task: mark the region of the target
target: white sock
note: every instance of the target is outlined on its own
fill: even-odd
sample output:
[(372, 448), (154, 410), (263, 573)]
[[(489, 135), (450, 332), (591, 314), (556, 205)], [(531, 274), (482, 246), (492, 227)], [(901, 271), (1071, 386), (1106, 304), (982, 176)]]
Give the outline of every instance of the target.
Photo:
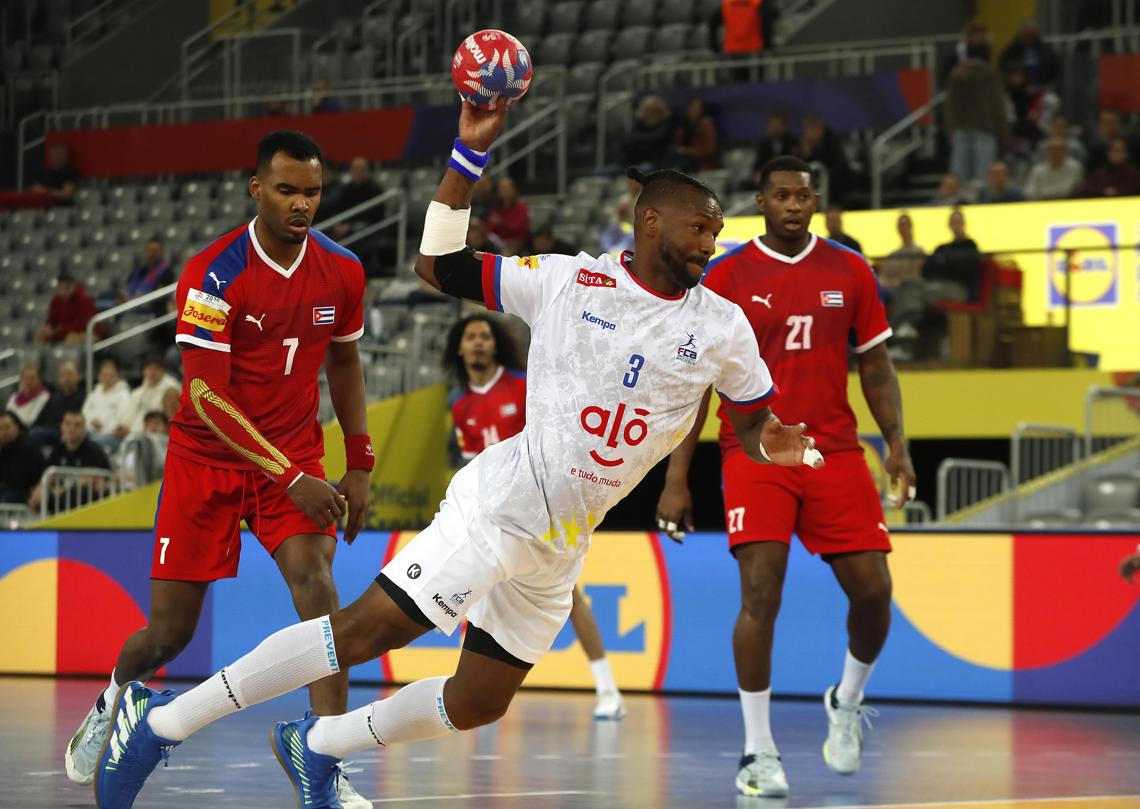
[(426, 740), (458, 732), (448, 719), (443, 699), (443, 689), (448, 677), (437, 677), (417, 681), (405, 686), (390, 697), (344, 715), (332, 717), (320, 717), (309, 730), (306, 744), (316, 753), (342, 758), (352, 753), (379, 745), (388, 746), (399, 743)]
[(214, 675), (208, 680), (165, 705), (154, 708), (148, 713), (148, 723), (157, 735), (173, 741), (182, 740), (214, 721), (242, 709), (286, 693), (340, 671), (336, 656), (329, 617), (325, 616), (285, 628), (266, 638), (254, 650)]
[(846, 654), (842, 678), (835, 694), (837, 700), (849, 704), (858, 704), (862, 702), (864, 694), (864, 689), (874, 668), (875, 662), (864, 663), (856, 659), (848, 649)]
[(108, 710), (113, 710), (114, 703), (120, 686), (116, 681), (114, 672), (113, 670), (110, 680), (110, 684), (102, 694), (104, 705), (104, 713)]
[(590, 667), (595, 681), (596, 693), (601, 694), (607, 692), (617, 692), (618, 689), (607, 657), (603, 657), (597, 660), (590, 661)]
[(770, 706), (771, 688), (758, 692), (750, 692), (739, 689), (742, 710), (745, 728), (745, 755), (763, 752), (778, 752), (770, 728)]

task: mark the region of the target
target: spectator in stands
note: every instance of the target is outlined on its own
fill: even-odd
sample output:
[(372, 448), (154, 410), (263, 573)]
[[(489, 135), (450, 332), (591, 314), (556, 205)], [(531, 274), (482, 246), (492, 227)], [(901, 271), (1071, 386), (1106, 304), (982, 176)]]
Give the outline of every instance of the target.
[(799, 140), (793, 148), (791, 153), (810, 164), (820, 163), (825, 167), (828, 177), (828, 192), (831, 199), (842, 202), (848, 186), (848, 168), (846, 158), (840, 145), (832, 132), (826, 128), (824, 120), (818, 116), (810, 115), (803, 118), (803, 129)]
[[(383, 192), (382, 186), (373, 179), (371, 164), (366, 158), (359, 156), (352, 159), (349, 169), (349, 178), (337, 194), (333, 208), (326, 213), (323, 218), (327, 219), (340, 214), (374, 198)], [(367, 210), (355, 214), (348, 220), (336, 224), (333, 229), (333, 237), (338, 240), (343, 239), (353, 232), (380, 221), (385, 215), (384, 207), (379, 204)]]
[(495, 181), (490, 175), (485, 174), (475, 183), (472, 189), (471, 215), (486, 221), (489, 217), (496, 204), (495, 193)]
[(16, 416), (20, 421), (22, 425), (29, 429), (36, 423), (51, 397), (51, 391), (43, 384), (38, 367), (30, 364), (24, 366), (21, 371), (17, 390), (8, 398), (5, 410)]
[(775, 25), (778, 18), (778, 6), (776, 0), (723, 0), (713, 8), (708, 18), (709, 48), (714, 52), (745, 56), (773, 49)]
[(1035, 19), (1027, 19), (1022, 24), (1016, 37), (1003, 51), (999, 61), (1004, 71), (1012, 67), (1020, 67), (1025, 77), (1027, 85), (1032, 92), (1039, 92), (1056, 84), (1059, 77), (1059, 60), (1055, 50), (1042, 40), (1040, 25)]
[(1008, 135), (1006, 103), (1000, 75), (991, 62), (988, 43), (972, 44), (966, 51), (967, 58), (955, 67), (950, 75), (946, 92), (945, 121), (951, 139), (950, 172), (966, 184), (982, 180), (989, 166), (997, 158), (1000, 147)]
[(915, 242), (912, 217), (905, 211), (898, 216), (896, 226), (902, 244), (881, 261), (878, 275), (880, 286), (885, 290), (890, 290), (909, 280), (919, 280), (921, 276), (921, 269), (926, 257), (924, 249)]
[(955, 301), (976, 300), (979, 289), (981, 269), (981, 255), (976, 244), (966, 233), (964, 214), (956, 207), (950, 215), (948, 224), (952, 235), (952, 240), (937, 247), (925, 263), (922, 272), (929, 298), (934, 301)]
[(32, 429), (33, 438), (46, 445), (50, 445), (59, 439), (59, 426), (65, 412), (81, 412), (86, 396), (85, 386), (75, 362), (68, 360), (60, 364), (57, 370), (56, 387)]
[(495, 235), (489, 232), (486, 221), (479, 217), (472, 215), (468, 221), (467, 245), (476, 251), (498, 254), (504, 254), (504, 247), (502, 241)]
[(712, 170), (720, 167), (720, 147), (718, 130), (702, 99), (694, 97), (688, 104), (685, 117), (677, 132), (678, 152), (689, 163), (688, 168), (698, 171)]
[(893, 358), (903, 361), (909, 361), (915, 359), (919, 325), (927, 309), (926, 293), (921, 276), (922, 267), (926, 259), (926, 252), (914, 241), (913, 222), (909, 213), (903, 212), (898, 217), (896, 225), (902, 244), (879, 263), (878, 274), (879, 284), (885, 300), (888, 304), (888, 318), (895, 335), (889, 348)]
[(92, 433), (92, 438), (110, 452), (117, 451), (120, 440), (117, 434), (121, 426), (126, 423), (131, 394), (128, 385), (120, 377), (117, 363), (109, 358), (101, 362), (97, 377), (98, 384), (88, 395), (84, 403), (82, 412)]
[(1047, 129), (1047, 137), (1039, 144), (1035, 153), (1035, 162), (1043, 162), (1047, 160), (1047, 152), (1049, 140), (1054, 137), (1060, 137), (1065, 140), (1068, 148), (1068, 156), (1083, 164), (1087, 161), (1087, 150), (1083, 142), (1074, 135), (1067, 117), (1058, 113), (1050, 119)]
[(342, 101), (330, 94), (330, 84), (325, 81), (317, 81), (311, 86), (309, 91), (312, 105), (310, 109), (310, 114), (332, 113), (345, 111), (345, 107)]
[(1008, 165), (1004, 161), (998, 160), (991, 164), (988, 171), (986, 184), (979, 194), (978, 201), (984, 204), (1025, 202), (1025, 196), (1021, 191), (1011, 184)]
[(1097, 128), (1088, 135), (1086, 169), (1090, 172), (1108, 163), (1108, 153), (1111, 142), (1118, 138), (1124, 138), (1129, 147), (1129, 152), (1135, 157), (1136, 151), (1134, 144), (1130, 142), (1122, 123), (1120, 113), (1111, 109), (1102, 109), (1099, 114)]
[(946, 174), (941, 178), (936, 196), (932, 198), (929, 204), (933, 206), (957, 206), (967, 201), (961, 190), (959, 179), (955, 174)]
[(1013, 118), (1011, 147), (1020, 153), (1031, 154), (1047, 129), (1047, 125), (1059, 104), (1059, 98), (1051, 91), (1043, 91), (1029, 86), (1024, 69), (1018, 63), (1008, 66), (1004, 75), (1005, 89), (1009, 103), (1012, 107)]
[(862, 254), (863, 250), (860, 243), (844, 231), (842, 220), (843, 207), (835, 203), (828, 205), (825, 215), (825, 222), (829, 239)]
[(968, 21), (964, 27), (961, 37), (956, 44), (954, 50), (943, 63), (939, 72), (940, 83), (945, 85), (954, 69), (961, 63), (967, 60), (967, 53), (981, 45), (991, 47), (991, 40), (989, 31), (981, 21), (975, 18)]
[(624, 151), (624, 160), (626, 164), (649, 168), (659, 168), (673, 163), (673, 129), (672, 112), (665, 100), (659, 96), (647, 95), (639, 102), (634, 119), (632, 129), (627, 138)]
[(80, 174), (71, 164), (68, 146), (60, 141), (54, 141), (47, 148), (44, 168), (37, 172), (32, 179), (30, 190), (50, 194), (58, 204), (72, 204)]
[[(165, 255), (164, 243), (161, 238), (152, 237), (143, 244), (142, 262), (128, 275), (125, 286), (120, 295), (120, 302), (131, 300), (171, 284), (176, 280), (174, 272)], [(156, 300), (148, 307), (154, 316), (160, 315), (166, 311), (166, 301)]]
[(143, 380), (139, 387), (132, 391), (127, 409), (114, 434), (121, 442), (128, 434), (143, 433), (145, 416), (150, 412), (161, 411), (164, 394), (169, 390), (181, 391), (181, 382), (169, 374), (161, 359), (156, 356), (150, 356), (144, 361), (143, 372)]
[[(47, 460), (47, 467), (59, 466), (77, 468), (111, 469), (110, 459), (104, 449), (92, 440), (87, 432), (85, 420), (81, 413), (69, 412), (64, 415), (60, 428), (61, 440), (53, 449)], [(81, 479), (63, 479), (53, 485), (51, 491), (43, 492), (43, 480), (36, 484), (27, 504), (33, 511), (40, 509), (42, 498), (48, 497), (49, 512), (55, 512), (61, 504), (69, 508), (85, 504), (101, 497), (106, 491), (105, 481), (101, 478)]]
[(87, 325), (96, 312), (96, 307), (93, 300), (87, 293), (82, 284), (77, 283), (71, 275), (65, 272), (58, 276), (55, 293), (50, 302), (47, 318), (35, 336), (35, 342), (40, 344), (55, 343), (77, 343), (85, 341)]
[(1025, 193), (1029, 200), (1046, 200), (1070, 198), (1080, 186), (1084, 176), (1084, 171), (1080, 163), (1069, 155), (1067, 139), (1056, 134), (1046, 141), (1045, 158), (1031, 168), (1026, 182)]
[(508, 255), (518, 255), (530, 239), (530, 215), (528, 206), (519, 196), (515, 183), (508, 175), (499, 179), (496, 188), (498, 204), (492, 211), (488, 220), (489, 230), (501, 239)]
[(1079, 196), (1086, 197), (1114, 197), (1140, 195), (1140, 173), (1131, 161), (1126, 140), (1122, 137), (1117, 137), (1110, 142), (1107, 154), (1107, 163), (1092, 171), (1080, 191)]
[(576, 255), (580, 249), (560, 239), (555, 235), (550, 225), (544, 224), (538, 228), (532, 233), (529, 251), (532, 255), (552, 254), (565, 255)]
[(626, 189), (618, 198), (613, 207), (611, 223), (603, 229), (599, 237), (599, 242), (602, 252), (619, 255), (626, 250), (632, 250), (634, 246), (633, 231), (634, 206), (643, 186), (635, 180), (629, 177), (626, 182)]
[(766, 137), (759, 142), (753, 166), (753, 185), (759, 187), (762, 167), (771, 160), (782, 155), (791, 153), (795, 143), (795, 139), (787, 129), (785, 117), (779, 113), (773, 113), (768, 116), (767, 122)]
[(45, 467), (44, 457), (40, 449), (23, 429), (17, 417), (10, 413), (4, 411), (0, 416), (0, 504), (23, 504), (27, 502)]

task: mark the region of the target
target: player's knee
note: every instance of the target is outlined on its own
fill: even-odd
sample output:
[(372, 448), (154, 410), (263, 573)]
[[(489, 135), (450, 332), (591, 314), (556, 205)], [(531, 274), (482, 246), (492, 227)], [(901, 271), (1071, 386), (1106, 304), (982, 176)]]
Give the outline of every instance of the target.
[(743, 611), (751, 618), (758, 621), (774, 621), (775, 617), (779, 611), (782, 599), (782, 588), (779, 583), (761, 582), (743, 582), (741, 594)]
[(454, 727), (460, 730), (467, 730), (494, 723), (504, 716), (510, 704), (513, 695), (479, 694), (481, 695), (468, 697), (460, 696), (453, 701), (447, 701), (446, 708), (448, 717)]
[(181, 653), (193, 638), (193, 630), (174, 629), (156, 633), (150, 640), (149, 648), (150, 664), (157, 667), (171, 661)]
[(872, 579), (862, 584), (852, 597), (852, 603), (861, 610), (881, 612), (889, 611), (892, 597), (892, 583), (888, 575)]

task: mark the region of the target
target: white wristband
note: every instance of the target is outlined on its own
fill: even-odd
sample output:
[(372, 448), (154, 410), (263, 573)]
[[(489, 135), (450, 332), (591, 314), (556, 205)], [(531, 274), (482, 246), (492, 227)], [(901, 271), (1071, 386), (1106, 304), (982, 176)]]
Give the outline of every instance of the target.
[(429, 205), (425, 216), (423, 233), (419, 252), (426, 256), (436, 256), (454, 253), (463, 249), (466, 245), (467, 230), (471, 214), (471, 208), (455, 210), (440, 202), (432, 200)]

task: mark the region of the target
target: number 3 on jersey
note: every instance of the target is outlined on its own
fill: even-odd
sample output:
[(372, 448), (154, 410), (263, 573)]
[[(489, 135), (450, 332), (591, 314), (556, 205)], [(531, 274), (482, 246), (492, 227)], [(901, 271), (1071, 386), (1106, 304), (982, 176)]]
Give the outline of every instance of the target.
[(643, 356), (638, 354), (632, 354), (629, 359), (629, 367), (628, 371), (623, 378), (623, 385), (629, 388), (634, 388), (637, 383), (640, 371), (642, 369), (645, 360)]
[(786, 339), (785, 350), (796, 350), (811, 349), (811, 329), (813, 321), (813, 315), (807, 315), (801, 316), (794, 315), (787, 317), (786, 324), (790, 329)]

